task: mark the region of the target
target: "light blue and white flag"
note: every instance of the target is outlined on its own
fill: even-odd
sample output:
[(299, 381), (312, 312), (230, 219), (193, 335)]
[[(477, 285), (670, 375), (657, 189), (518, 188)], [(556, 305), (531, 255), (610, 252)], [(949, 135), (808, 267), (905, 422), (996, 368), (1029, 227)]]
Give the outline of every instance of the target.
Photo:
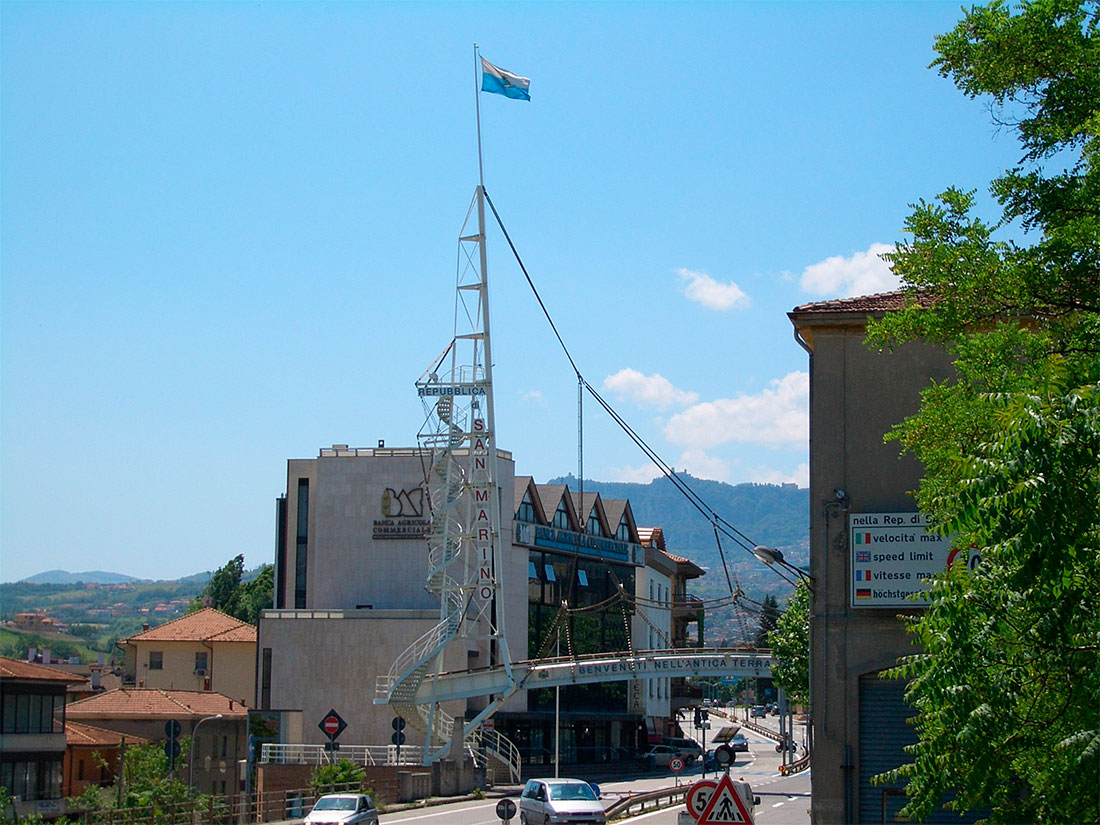
[(492, 93), (500, 94), (512, 99), (525, 100), (530, 100), (529, 90), (530, 78), (521, 77), (508, 71), (495, 66), (483, 58), (481, 58), (483, 72), (481, 90)]

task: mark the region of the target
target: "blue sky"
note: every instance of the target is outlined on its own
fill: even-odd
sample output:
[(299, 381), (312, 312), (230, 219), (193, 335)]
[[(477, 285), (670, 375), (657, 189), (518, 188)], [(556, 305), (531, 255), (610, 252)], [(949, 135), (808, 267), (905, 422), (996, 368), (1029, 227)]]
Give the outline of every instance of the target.
[[(249, 567), (273, 558), (274, 498), (285, 489), (285, 462), (333, 444), (410, 446), (422, 417), (413, 382), (451, 338), (458, 234), (477, 181), (473, 43), (490, 62), (532, 79), (530, 104), (485, 94), (481, 100), (486, 186), (581, 371), (670, 464), (721, 481), (807, 482), (807, 356), (794, 340), (786, 312), (801, 303), (889, 289), (895, 283), (876, 255), (900, 238), (909, 203), (953, 185), (977, 189), (1020, 156), (1015, 142), (992, 126), (987, 109), (930, 70), (933, 37), (955, 25), (958, 3), (5, 3), (1, 5), (2, 504), (0, 578), (11, 581), (53, 567), (169, 578), (211, 568), (242, 552)], [(541, 480), (577, 470), (576, 380), (498, 232), (489, 231), (498, 443), (515, 454), (517, 470)], [(585, 476), (602, 480), (646, 480), (656, 473), (589, 401), (585, 418)]]

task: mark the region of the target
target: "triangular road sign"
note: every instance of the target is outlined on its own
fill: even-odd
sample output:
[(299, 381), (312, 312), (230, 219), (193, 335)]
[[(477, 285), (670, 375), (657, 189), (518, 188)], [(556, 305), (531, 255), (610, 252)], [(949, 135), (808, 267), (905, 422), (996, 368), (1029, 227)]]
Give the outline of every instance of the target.
[(736, 790), (728, 774), (724, 774), (719, 782), (708, 803), (697, 821), (697, 825), (728, 825), (732, 823), (744, 823), (751, 825), (753, 819)]

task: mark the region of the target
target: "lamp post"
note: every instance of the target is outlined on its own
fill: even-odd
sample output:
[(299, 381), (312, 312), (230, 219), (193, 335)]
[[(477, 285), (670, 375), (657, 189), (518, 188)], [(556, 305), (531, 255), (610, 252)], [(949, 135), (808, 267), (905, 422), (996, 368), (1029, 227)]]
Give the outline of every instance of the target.
[(193, 774), (194, 762), (197, 738), (197, 732), (202, 723), (211, 720), (223, 719), (223, 714), (219, 714), (208, 716), (201, 719), (196, 723), (192, 730), (191, 740), (189, 748), (189, 771), (188, 786), (194, 791)]
[(758, 559), (769, 565), (777, 565), (792, 572), (806, 581), (812, 595), (813, 589), (814, 579), (807, 572), (785, 560), (783, 553), (777, 549), (762, 545), (756, 545), (752, 551), (753, 555)]

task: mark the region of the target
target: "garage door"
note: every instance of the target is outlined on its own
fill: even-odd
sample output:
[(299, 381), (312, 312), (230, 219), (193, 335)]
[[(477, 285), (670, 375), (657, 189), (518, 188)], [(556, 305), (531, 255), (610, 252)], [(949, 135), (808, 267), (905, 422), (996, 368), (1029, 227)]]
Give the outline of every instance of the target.
[[(904, 681), (881, 679), (877, 673), (860, 676), (859, 707), (859, 763), (858, 796), (859, 823), (885, 825), (900, 822), (896, 815), (907, 800), (902, 785), (876, 785), (871, 782), (872, 777), (910, 761), (902, 748), (907, 745), (915, 743), (917, 739), (914, 727), (904, 721), (914, 715), (913, 709), (904, 699)], [(970, 825), (983, 817), (983, 811), (962, 816), (951, 811), (941, 809), (931, 813), (925, 825)]]

